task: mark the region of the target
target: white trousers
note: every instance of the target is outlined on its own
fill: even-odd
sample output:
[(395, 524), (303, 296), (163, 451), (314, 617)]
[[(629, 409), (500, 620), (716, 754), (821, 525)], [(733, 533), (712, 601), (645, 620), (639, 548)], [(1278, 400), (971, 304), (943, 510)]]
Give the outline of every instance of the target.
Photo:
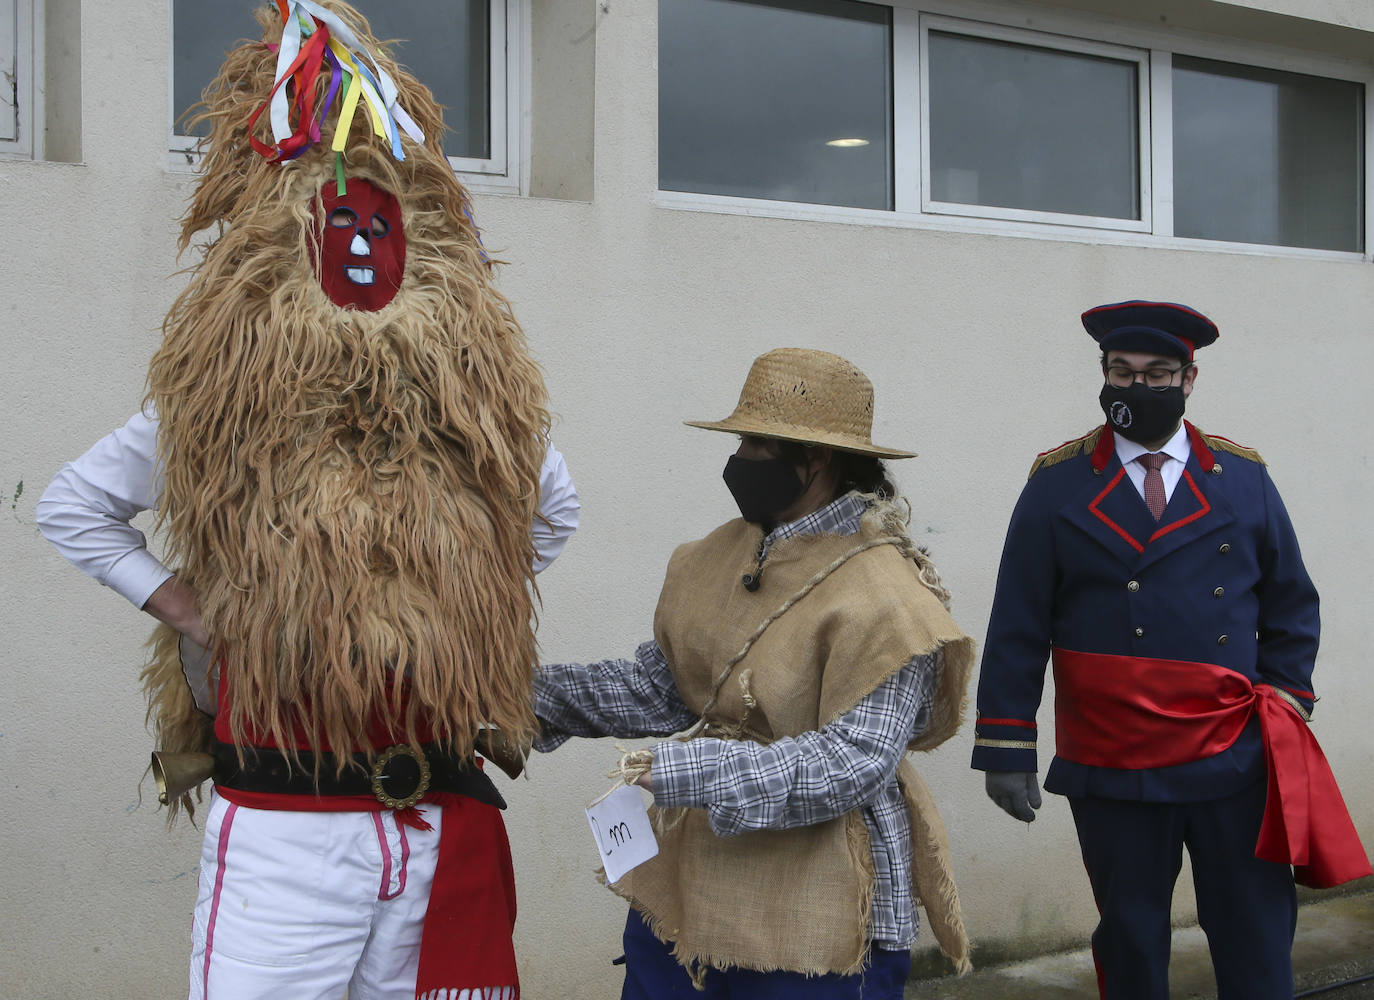
[(427, 832), (397, 825), (393, 812), (302, 812), (253, 809), (237, 806), (215, 794), (207, 815), (194, 920), (189, 993), (191, 1000), (342, 1000), (346, 989), (348, 1000), (414, 1000), (421, 932), (436, 864), (442, 809), (422, 807), (424, 819), (435, 827)]

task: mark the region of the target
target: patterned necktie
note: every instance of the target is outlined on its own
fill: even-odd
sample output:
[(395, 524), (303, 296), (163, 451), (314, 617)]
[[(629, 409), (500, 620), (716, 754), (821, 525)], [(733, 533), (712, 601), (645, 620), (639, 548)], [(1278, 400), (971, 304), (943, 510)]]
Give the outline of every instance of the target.
[(1144, 482), (1144, 499), (1154, 519), (1159, 522), (1166, 507), (1166, 498), (1163, 480), (1160, 469), (1169, 456), (1163, 453), (1147, 453), (1137, 457), (1136, 461), (1145, 467), (1146, 471)]

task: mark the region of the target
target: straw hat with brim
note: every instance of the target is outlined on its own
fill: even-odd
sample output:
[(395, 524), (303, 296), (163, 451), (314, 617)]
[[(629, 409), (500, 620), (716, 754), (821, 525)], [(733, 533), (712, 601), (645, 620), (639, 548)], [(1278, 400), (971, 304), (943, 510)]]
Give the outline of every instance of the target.
[(871, 440), (874, 394), (871, 382), (858, 368), (840, 356), (812, 349), (782, 348), (768, 352), (754, 360), (733, 414), (720, 421), (685, 421), (689, 426), (759, 437), (827, 446), (837, 450), (892, 459), (916, 457), (913, 452), (877, 446)]

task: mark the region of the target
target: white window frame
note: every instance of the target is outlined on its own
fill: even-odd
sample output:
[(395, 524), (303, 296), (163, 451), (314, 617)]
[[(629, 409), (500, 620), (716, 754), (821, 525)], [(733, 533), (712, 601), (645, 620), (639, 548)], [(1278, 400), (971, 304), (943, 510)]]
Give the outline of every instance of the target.
[[(524, 56), (529, 44), (527, 0), (490, 0), (489, 68), (489, 106), (490, 156), (485, 159), (449, 156), (448, 161), (471, 190), (482, 193), (522, 194), (529, 190), (525, 158), (519, 154), (526, 140), (526, 122), (524, 77), (527, 60)], [(180, 172), (193, 169), (198, 165), (197, 137), (178, 134), (176, 129), (171, 56), (169, 51), (168, 75), (169, 167)], [(169, 2), (169, 39), (172, 10)], [(18, 0), (21, 4), (33, 0)]]
[(0, 83), (14, 100), (14, 121), (10, 123), (8, 110), (0, 111), (0, 158), (42, 159), (44, 146), (42, 69), (43, 35), (42, 0), (0, 0), (0, 21), (4, 22), (5, 31), (0, 31)]
[[(1150, 193), (1150, 53), (1145, 50), (936, 15), (920, 16), (919, 57), (921, 96), (919, 107), (922, 141), (920, 151), (921, 176), (920, 209), (925, 213), (1037, 223), (1097, 227), (1130, 232), (1151, 232), (1152, 201)], [(1098, 56), (1135, 64), (1137, 75), (1137, 163), (1139, 219), (1100, 217), (964, 203), (935, 201), (932, 196), (930, 134), (929, 36), (932, 31), (979, 39), (1006, 42), (1066, 53)]]
[[(885, 0), (893, 15), (893, 101), (894, 211), (873, 210), (659, 190), (654, 203), (664, 208), (766, 217), (914, 228), (1103, 244), (1346, 261), (1374, 261), (1374, 59), (1368, 62), (1169, 28), (1158, 29), (1106, 16), (1070, 12), (999, 0)], [(1045, 47), (1140, 60), (1141, 222), (934, 202), (929, 199), (928, 110), (925, 106), (927, 33), (933, 28)], [(1173, 224), (1172, 64), (1175, 54), (1358, 83), (1364, 87), (1364, 252), (1342, 251), (1176, 237)]]

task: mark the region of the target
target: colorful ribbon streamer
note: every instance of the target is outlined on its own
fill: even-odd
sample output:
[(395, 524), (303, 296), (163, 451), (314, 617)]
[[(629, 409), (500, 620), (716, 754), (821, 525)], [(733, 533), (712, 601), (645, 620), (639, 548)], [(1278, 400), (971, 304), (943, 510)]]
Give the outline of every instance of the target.
[[(282, 41), (278, 48), (275, 83), (267, 99), (248, 120), (250, 141), (255, 151), (273, 162), (285, 162), (296, 158), (321, 141), (323, 124), (336, 99), (342, 96), (332, 149), (339, 154), (346, 148), (358, 102), (363, 101), (374, 133), (387, 143), (397, 161), (405, 159), (401, 138), (402, 131), (418, 144), (424, 142), (424, 134), (399, 104), (396, 84), (341, 18), (311, 0), (276, 0), (283, 19)], [(274, 144), (269, 146), (251, 134), (262, 112), (268, 109)], [(321, 71), (330, 73), (329, 87), (317, 113), (315, 106), (316, 83)]]

